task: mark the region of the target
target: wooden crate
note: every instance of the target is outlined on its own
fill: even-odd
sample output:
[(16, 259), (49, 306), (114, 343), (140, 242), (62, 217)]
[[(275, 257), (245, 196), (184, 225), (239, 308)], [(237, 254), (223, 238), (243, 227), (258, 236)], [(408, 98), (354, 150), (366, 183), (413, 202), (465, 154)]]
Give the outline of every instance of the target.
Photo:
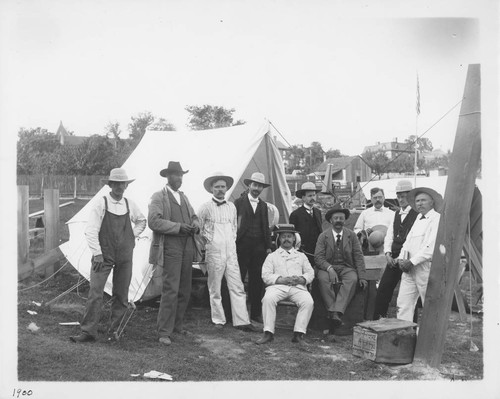
[(389, 363), (403, 364), (412, 363), (416, 344), (416, 333), (415, 328), (417, 324), (407, 321), (392, 318), (358, 323), (353, 330), (353, 355), (378, 362)]

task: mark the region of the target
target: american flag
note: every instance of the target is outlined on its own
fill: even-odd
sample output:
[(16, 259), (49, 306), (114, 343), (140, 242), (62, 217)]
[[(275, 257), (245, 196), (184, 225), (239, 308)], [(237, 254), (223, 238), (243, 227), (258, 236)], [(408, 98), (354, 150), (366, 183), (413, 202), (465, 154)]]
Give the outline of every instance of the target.
[(417, 83), (416, 100), (416, 112), (418, 116), (420, 113), (420, 97), (419, 82), (418, 73), (417, 75)]

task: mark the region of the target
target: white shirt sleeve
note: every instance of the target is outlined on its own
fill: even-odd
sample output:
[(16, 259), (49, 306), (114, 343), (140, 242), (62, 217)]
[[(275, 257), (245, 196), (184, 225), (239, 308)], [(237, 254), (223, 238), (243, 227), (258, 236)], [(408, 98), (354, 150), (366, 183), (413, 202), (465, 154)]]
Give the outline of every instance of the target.
[(101, 255), (102, 251), (99, 242), (99, 233), (104, 215), (105, 209), (104, 202), (104, 198), (101, 197), (94, 207), (90, 210), (89, 217), (85, 230), (85, 234), (89, 248), (94, 256)]
[(130, 218), (133, 225), (133, 232), (135, 237), (137, 237), (143, 232), (146, 227), (147, 221), (145, 217), (140, 210), (138, 206), (134, 202), (127, 198), (129, 203), (130, 213)]

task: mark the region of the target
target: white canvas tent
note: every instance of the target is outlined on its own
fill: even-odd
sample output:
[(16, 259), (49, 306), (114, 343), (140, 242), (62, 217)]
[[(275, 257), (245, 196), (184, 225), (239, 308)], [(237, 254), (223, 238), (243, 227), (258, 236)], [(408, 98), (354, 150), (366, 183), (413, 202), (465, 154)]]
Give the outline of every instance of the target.
[[(200, 131), (147, 131), (137, 147), (123, 166), (130, 177), (137, 179), (130, 184), (124, 196), (133, 199), (147, 218), (149, 199), (154, 192), (160, 190), (167, 182), (159, 173), (161, 169), (166, 168), (169, 161), (179, 161), (184, 170), (190, 170), (184, 177), (181, 189), (188, 197), (196, 211), (202, 203), (210, 200), (210, 194), (205, 191), (203, 182), (212, 172), (221, 171), (233, 177), (236, 182), (225, 197), (233, 201), (246, 189), (242, 179), (250, 177), (252, 173), (257, 171), (264, 174), (271, 187), (264, 189), (261, 198), (277, 206), (280, 216), (280, 222), (287, 222), (291, 207), (291, 194), (286, 181), (282, 158), (272, 137), (270, 123), (266, 120), (260, 124), (247, 124), (225, 128)], [(152, 232), (148, 227), (136, 242), (133, 260), (133, 274), (129, 294), (129, 300), (149, 299), (161, 294), (161, 268), (155, 270), (148, 262), (148, 258)], [(91, 254), (86, 243), (84, 233), (89, 211), (97, 199), (109, 191), (109, 186), (104, 186), (87, 205), (68, 222), (70, 236), (70, 240), (60, 246), (61, 251), (73, 266), (86, 278), (90, 279), (90, 264)], [(112, 274), (104, 288), (110, 294)]]

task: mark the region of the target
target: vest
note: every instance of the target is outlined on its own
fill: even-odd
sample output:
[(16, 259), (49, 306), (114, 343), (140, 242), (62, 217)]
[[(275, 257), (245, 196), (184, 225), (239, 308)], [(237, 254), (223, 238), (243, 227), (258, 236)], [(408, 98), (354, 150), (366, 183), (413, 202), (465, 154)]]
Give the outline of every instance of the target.
[(418, 213), (411, 209), (409, 213), (406, 216), (403, 222), (401, 222), (401, 216), (399, 212), (396, 213), (393, 224), (393, 242), (391, 247), (392, 257), (395, 258), (399, 256), (402, 247), (410, 230), (413, 225)]
[(186, 202), (182, 200), (182, 195), (181, 198), (181, 205), (178, 204), (175, 198), (171, 192), (167, 189), (171, 208), (171, 215), (170, 220), (173, 222), (190, 224), (191, 222)]
[(258, 211), (254, 213), (252, 209), (249, 213), (248, 217), (245, 222), (247, 223), (247, 237), (254, 239), (263, 239), (264, 237), (263, 233), (263, 229), (261, 225), (261, 217)]
[(343, 253), (342, 242), (340, 243), (340, 247), (337, 246), (335, 240), (336, 242), (336, 234), (334, 234), (334, 249), (333, 264), (336, 265), (344, 264), (344, 257)]

